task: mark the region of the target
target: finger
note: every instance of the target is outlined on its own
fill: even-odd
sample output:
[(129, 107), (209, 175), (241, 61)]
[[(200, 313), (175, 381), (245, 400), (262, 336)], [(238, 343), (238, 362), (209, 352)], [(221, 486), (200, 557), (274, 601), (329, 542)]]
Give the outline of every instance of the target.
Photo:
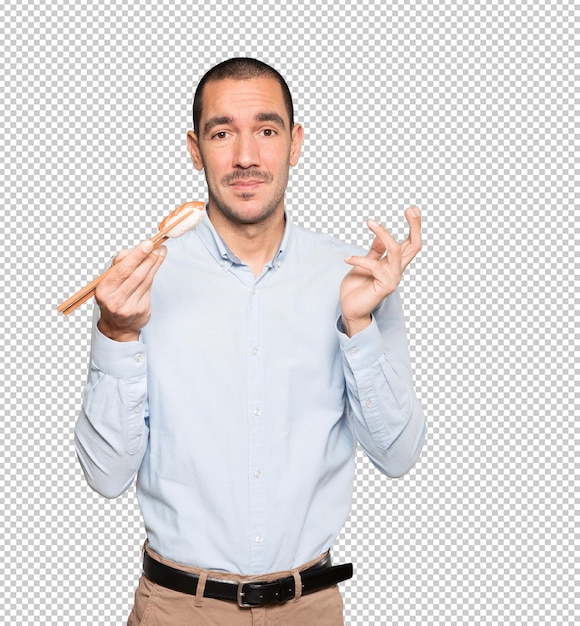
[(381, 258), (384, 254), (386, 250), (384, 243), (377, 237), (375, 236), (370, 249), (366, 256), (369, 258), (377, 260)]
[(136, 278), (140, 278), (142, 268), (145, 273), (142, 280), (137, 284), (133, 292), (132, 297), (141, 300), (144, 296), (148, 296), (150, 290), (155, 276), (166, 256), (167, 252), (167, 248), (164, 246), (160, 246), (152, 252), (150, 256), (154, 259), (147, 271), (147, 264), (142, 264), (136, 271)]
[(130, 250), (126, 249), (125, 249), (121, 251), (113, 258), (112, 263), (113, 265), (117, 263), (126, 257), (130, 252)]
[(421, 249), (422, 245), (421, 224), (421, 216), (418, 207), (411, 207), (404, 212), (409, 225), (409, 234), (406, 240), (401, 245), (401, 260), (402, 270), (404, 270), (410, 262), (417, 254)]
[(378, 260), (370, 258), (368, 254), (365, 256), (348, 256), (344, 257), (344, 261), (348, 264), (368, 271), (371, 273), (376, 270), (378, 264)]
[[(124, 255), (122, 259), (115, 264), (112, 272), (98, 287), (97, 301), (102, 300), (105, 294), (124, 301), (132, 299), (135, 292), (139, 291), (139, 296), (151, 286), (146, 281), (151, 270), (158, 267), (164, 259), (167, 249), (163, 246), (152, 252), (146, 253), (147, 247), (140, 246)], [(145, 285), (141, 285), (145, 280)]]
[(416, 206), (408, 208), (405, 212), (406, 219), (409, 224), (409, 234), (408, 238), (411, 244), (415, 248), (420, 249), (422, 241), (421, 238), (421, 216), (419, 208)]
[(167, 250), (166, 246), (162, 246), (152, 251), (132, 272), (129, 278), (125, 281), (124, 285), (133, 293), (139, 295), (146, 292), (150, 289), (154, 275), (166, 256)]
[(137, 245), (133, 250), (124, 250), (114, 259), (113, 264), (118, 267), (112, 276), (112, 280), (118, 284), (122, 283), (132, 275), (140, 265), (144, 263), (147, 265), (153, 262), (155, 258), (151, 253), (153, 249), (153, 245), (149, 239)]
[[(373, 219), (368, 220), (368, 225), (371, 230), (376, 236), (375, 241), (371, 250), (375, 249), (375, 253), (370, 258), (380, 258), (385, 252), (398, 253), (399, 248), (399, 244), (389, 231)], [(379, 257), (375, 255), (381, 250), (382, 251)]]

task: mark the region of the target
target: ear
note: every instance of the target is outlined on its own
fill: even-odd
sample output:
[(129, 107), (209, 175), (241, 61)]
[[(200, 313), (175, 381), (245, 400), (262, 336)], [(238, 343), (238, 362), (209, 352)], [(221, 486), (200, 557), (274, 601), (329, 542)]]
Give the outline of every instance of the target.
[(290, 158), (290, 165), (295, 166), (298, 162), (300, 154), (301, 148), (303, 142), (304, 134), (303, 128), (301, 124), (295, 124), (292, 129), (291, 135), (292, 137), (291, 143)]
[(197, 134), (194, 131), (190, 130), (187, 133), (187, 147), (191, 157), (194, 167), (200, 172), (203, 168), (203, 161), (201, 155), (199, 147), (199, 139)]

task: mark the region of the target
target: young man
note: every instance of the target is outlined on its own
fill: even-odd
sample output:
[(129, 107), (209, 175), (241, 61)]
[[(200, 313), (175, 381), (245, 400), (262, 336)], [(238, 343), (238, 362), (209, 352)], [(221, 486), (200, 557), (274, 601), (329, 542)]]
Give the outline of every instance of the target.
[(99, 285), (88, 383), (76, 429), (76, 449), (90, 486), (110, 498), (125, 492), (137, 475), (137, 492), (147, 532), (144, 567), (129, 625), (281, 624), (342, 625), (342, 602), (336, 583), (351, 576), (351, 566), (331, 566), (327, 555), (349, 512), (357, 440), (380, 471), (395, 477), (407, 472), (419, 456), (425, 433), (425, 420), (413, 390), (405, 327), (397, 288), (402, 272), (421, 247), (420, 216), (416, 207), (406, 210), (411, 234), (401, 245), (379, 223), (368, 221), (375, 238), (369, 253), (293, 225), (283, 205), (290, 167), (297, 164), (303, 138), (303, 127), (294, 123), (292, 101), (285, 81), (273, 68), (253, 59), (237, 58), (214, 67), (199, 83), (194, 102), (194, 128), (186, 138), (195, 169), (205, 171), (209, 195), (204, 221), (195, 229), (154, 252), (148, 242), (117, 255), (112, 273)]

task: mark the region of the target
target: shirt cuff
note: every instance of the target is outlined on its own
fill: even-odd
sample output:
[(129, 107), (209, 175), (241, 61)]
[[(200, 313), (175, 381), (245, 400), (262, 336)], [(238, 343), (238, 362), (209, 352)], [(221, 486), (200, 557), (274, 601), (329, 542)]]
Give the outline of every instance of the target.
[(363, 330), (349, 338), (346, 334), (340, 316), (337, 322), (337, 326), (338, 336), (342, 352), (353, 371), (361, 370), (372, 366), (383, 354), (382, 337), (374, 316), (371, 316), (371, 323)]
[(91, 354), (92, 364), (96, 369), (116, 378), (129, 379), (146, 375), (147, 371), (146, 345), (139, 341), (123, 342), (115, 341), (105, 336), (95, 324), (92, 337)]

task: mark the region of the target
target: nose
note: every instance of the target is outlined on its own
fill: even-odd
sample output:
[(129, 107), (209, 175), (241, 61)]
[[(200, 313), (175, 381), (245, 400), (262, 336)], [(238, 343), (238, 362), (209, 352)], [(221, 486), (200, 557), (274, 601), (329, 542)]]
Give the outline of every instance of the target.
[(248, 168), (253, 167), (258, 167), (260, 164), (260, 156), (258, 143), (252, 133), (240, 133), (236, 139), (233, 157), (234, 161), (234, 167)]

